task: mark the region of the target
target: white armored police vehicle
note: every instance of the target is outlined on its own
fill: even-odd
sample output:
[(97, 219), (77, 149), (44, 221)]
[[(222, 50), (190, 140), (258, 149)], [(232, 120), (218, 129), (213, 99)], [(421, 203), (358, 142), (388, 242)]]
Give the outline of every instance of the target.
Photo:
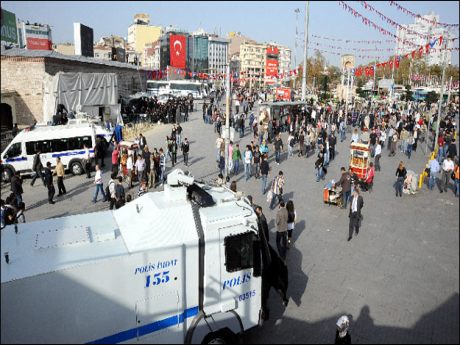
[[(238, 199), (234, 193), (225, 187), (212, 187), (194, 182), (193, 178), (176, 169), (169, 176), (163, 192), (148, 193), (117, 210), (77, 215), (6, 227), (1, 233), (1, 343), (210, 343), (214, 342), (229, 343), (237, 340), (237, 335), (259, 324), (263, 315), (262, 279), (266, 257), (267, 243), (260, 237), (256, 215), (246, 199)], [(286, 284), (281, 288), (286, 303)]]

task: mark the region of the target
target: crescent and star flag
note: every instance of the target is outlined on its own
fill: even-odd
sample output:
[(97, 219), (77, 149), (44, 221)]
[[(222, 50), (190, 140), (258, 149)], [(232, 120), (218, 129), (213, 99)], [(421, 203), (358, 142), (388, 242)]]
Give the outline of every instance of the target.
[(181, 68), (186, 68), (186, 37), (181, 35), (170, 35), (170, 65), (174, 67)]

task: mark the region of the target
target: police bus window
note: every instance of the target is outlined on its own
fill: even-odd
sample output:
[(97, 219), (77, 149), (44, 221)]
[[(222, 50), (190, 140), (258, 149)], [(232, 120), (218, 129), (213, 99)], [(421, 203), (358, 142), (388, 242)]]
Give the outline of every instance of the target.
[(226, 268), (227, 272), (234, 272), (253, 267), (253, 249), (254, 233), (249, 232), (239, 235), (226, 237), (224, 242), (225, 246), (225, 254)]
[(9, 148), (5, 156), (5, 158), (11, 158), (16, 157), (20, 155), (21, 155), (21, 143), (15, 143)]

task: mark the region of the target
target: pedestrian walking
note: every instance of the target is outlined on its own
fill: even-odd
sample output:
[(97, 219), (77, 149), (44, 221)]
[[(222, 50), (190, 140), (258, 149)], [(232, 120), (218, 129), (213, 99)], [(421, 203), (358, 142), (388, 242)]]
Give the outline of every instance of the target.
[(123, 185), (123, 179), (120, 175), (117, 180), (117, 182), (115, 186), (115, 200), (116, 198), (115, 204), (115, 208), (118, 209), (123, 206), (125, 205), (125, 191)]
[(278, 165), (280, 165), (280, 162), (281, 154), (284, 149), (284, 146), (280, 135), (279, 133), (276, 137), (274, 144), (275, 156), (275, 160)]
[(263, 154), (265, 155), (261, 156), (260, 171), (261, 175), (261, 185), (262, 195), (264, 195), (266, 191), (267, 181), (270, 169), (268, 161), (268, 156), (267, 154)]
[(112, 166), (112, 172), (115, 172), (117, 176), (119, 168), (119, 160), (120, 152), (118, 144), (115, 144), (115, 146), (112, 152), (112, 156), (111, 160)]
[(360, 195), (359, 188), (355, 188), (353, 194), (351, 198), (350, 206), (349, 219), (349, 234), (348, 241), (351, 241), (353, 233), (354, 231), (358, 236), (361, 221), (362, 217), (361, 210), (364, 204), (363, 201), (363, 197)]
[(47, 162), (45, 167), (44, 170), (44, 174), (45, 184), (48, 190), (48, 203), (51, 204), (56, 204), (53, 200), (55, 193), (55, 189), (53, 181), (53, 175), (51, 169), (51, 162)]
[(38, 176), (40, 177), (44, 185), (46, 186), (46, 185), (42, 171), (43, 169), (43, 167), (40, 156), (41, 152), (41, 150), (37, 150), (35, 155), (34, 156), (33, 162), (32, 169), (35, 173), (30, 184), (32, 186), (33, 186)]
[(377, 171), (381, 171), (380, 161), (382, 148), (380, 141), (379, 143), (378, 141), (375, 147), (374, 154), (375, 154), (374, 159), (375, 170)]
[(259, 145), (256, 145), (253, 154), (253, 159), (254, 175), (257, 180), (260, 176), (260, 167), (261, 157), (262, 155), (260, 151)]
[(93, 199), (93, 203), (95, 203), (97, 202), (97, 198), (99, 191), (100, 191), (103, 197), (103, 200), (105, 200), (107, 196), (106, 195), (104, 191), (103, 186), (102, 172), (98, 164), (96, 164), (96, 173), (94, 183), (96, 187)]
[(134, 168), (133, 155), (133, 151), (129, 150), (128, 151), (128, 157), (126, 162), (127, 174), (127, 180), (128, 188), (132, 188), (133, 186), (133, 176)]
[(275, 205), (275, 200), (280, 203), (283, 199), (282, 197), (284, 185), (285, 183), (285, 179), (282, 171), (279, 171), (278, 176), (275, 177), (272, 183), (271, 189), (272, 193), (272, 195), (270, 205), (270, 209), (273, 209)]
[(146, 181), (147, 180), (145, 170), (146, 172), (146, 164), (145, 160), (141, 154), (138, 154), (137, 160), (136, 161), (134, 165), (135, 169), (135, 174), (137, 177), (139, 183), (140, 185), (142, 181)]
[[(110, 202), (109, 209), (112, 211), (116, 203), (116, 197), (115, 192), (116, 180), (117, 174), (114, 172), (112, 172), (111, 175), (111, 179), (109, 180), (108, 187), (108, 194), (106, 194)], [(121, 179), (123, 178), (120, 175)]]
[(252, 163), (252, 159), (253, 157), (250, 145), (246, 145), (246, 150), (244, 154), (244, 166), (246, 181), (248, 181), (251, 176), (252, 172), (251, 170)]
[(236, 144), (236, 148), (233, 149), (232, 158), (234, 171), (234, 175), (237, 175), (239, 172), (239, 161), (240, 161), (242, 157), (241, 152), (239, 148), (239, 144)]
[(294, 231), (296, 220), (296, 212), (293, 201), (289, 200), (286, 205), (286, 207), (288, 214), (288, 225), (287, 223), (288, 239), (287, 248), (289, 249), (291, 245), (293, 231)]
[(433, 190), (437, 177), (438, 179), (438, 174), (440, 170), (440, 165), (436, 157), (434, 157), (429, 161), (428, 165), (429, 173), (428, 188), (431, 190)]
[(404, 166), (403, 162), (401, 161), (396, 171), (397, 180), (396, 185), (396, 198), (399, 194), (400, 197), (402, 197), (402, 193), (404, 184), (405, 177), (406, 179), (407, 172), (406, 168)]
[(447, 192), (447, 188), (449, 184), (452, 174), (454, 170), (454, 163), (449, 155), (444, 160), (442, 164), (441, 187), (440, 193)]
[(64, 170), (64, 166), (61, 161), (60, 157), (56, 157), (56, 166), (54, 170), (53, 175), (56, 175), (57, 177), (58, 195), (56, 196), (61, 196), (65, 194), (66, 194), (66, 189), (63, 182), (64, 178), (65, 171)]
[(276, 222), (277, 230), (276, 239), (277, 249), (280, 256), (285, 262), (286, 258), (287, 240), (287, 235), (288, 213), (286, 209), (284, 201), (280, 201), (279, 208), (276, 215)]
[(268, 244), (269, 240), (269, 233), (268, 224), (265, 216), (263, 213), (262, 207), (261, 206), (257, 206), (255, 211), (257, 215), (258, 219), (258, 226), (259, 234), (262, 233), (263, 233)]
[(15, 171), (15, 172), (11, 179), (11, 191), (14, 195), (16, 202), (17, 205), (19, 205), (23, 202), (22, 195), (23, 194), (22, 179), (20, 175), (19, 171)]
[(188, 160), (189, 154), (190, 144), (187, 138), (186, 137), (183, 143), (182, 141), (181, 148), (183, 155), (185, 167), (189, 165)]
[(163, 148), (160, 148), (159, 152), (160, 156), (159, 164), (160, 168), (160, 184), (163, 185), (165, 181), (166, 177), (165, 171), (166, 169), (166, 156), (163, 151)]

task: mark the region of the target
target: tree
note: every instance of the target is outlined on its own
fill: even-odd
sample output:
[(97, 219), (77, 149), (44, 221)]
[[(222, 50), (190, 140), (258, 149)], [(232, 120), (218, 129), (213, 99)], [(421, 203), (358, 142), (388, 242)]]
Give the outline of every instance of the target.
[(425, 100), (428, 106), (432, 104), (437, 102), (439, 98), (439, 94), (433, 91), (431, 91), (426, 95), (426, 99)]

